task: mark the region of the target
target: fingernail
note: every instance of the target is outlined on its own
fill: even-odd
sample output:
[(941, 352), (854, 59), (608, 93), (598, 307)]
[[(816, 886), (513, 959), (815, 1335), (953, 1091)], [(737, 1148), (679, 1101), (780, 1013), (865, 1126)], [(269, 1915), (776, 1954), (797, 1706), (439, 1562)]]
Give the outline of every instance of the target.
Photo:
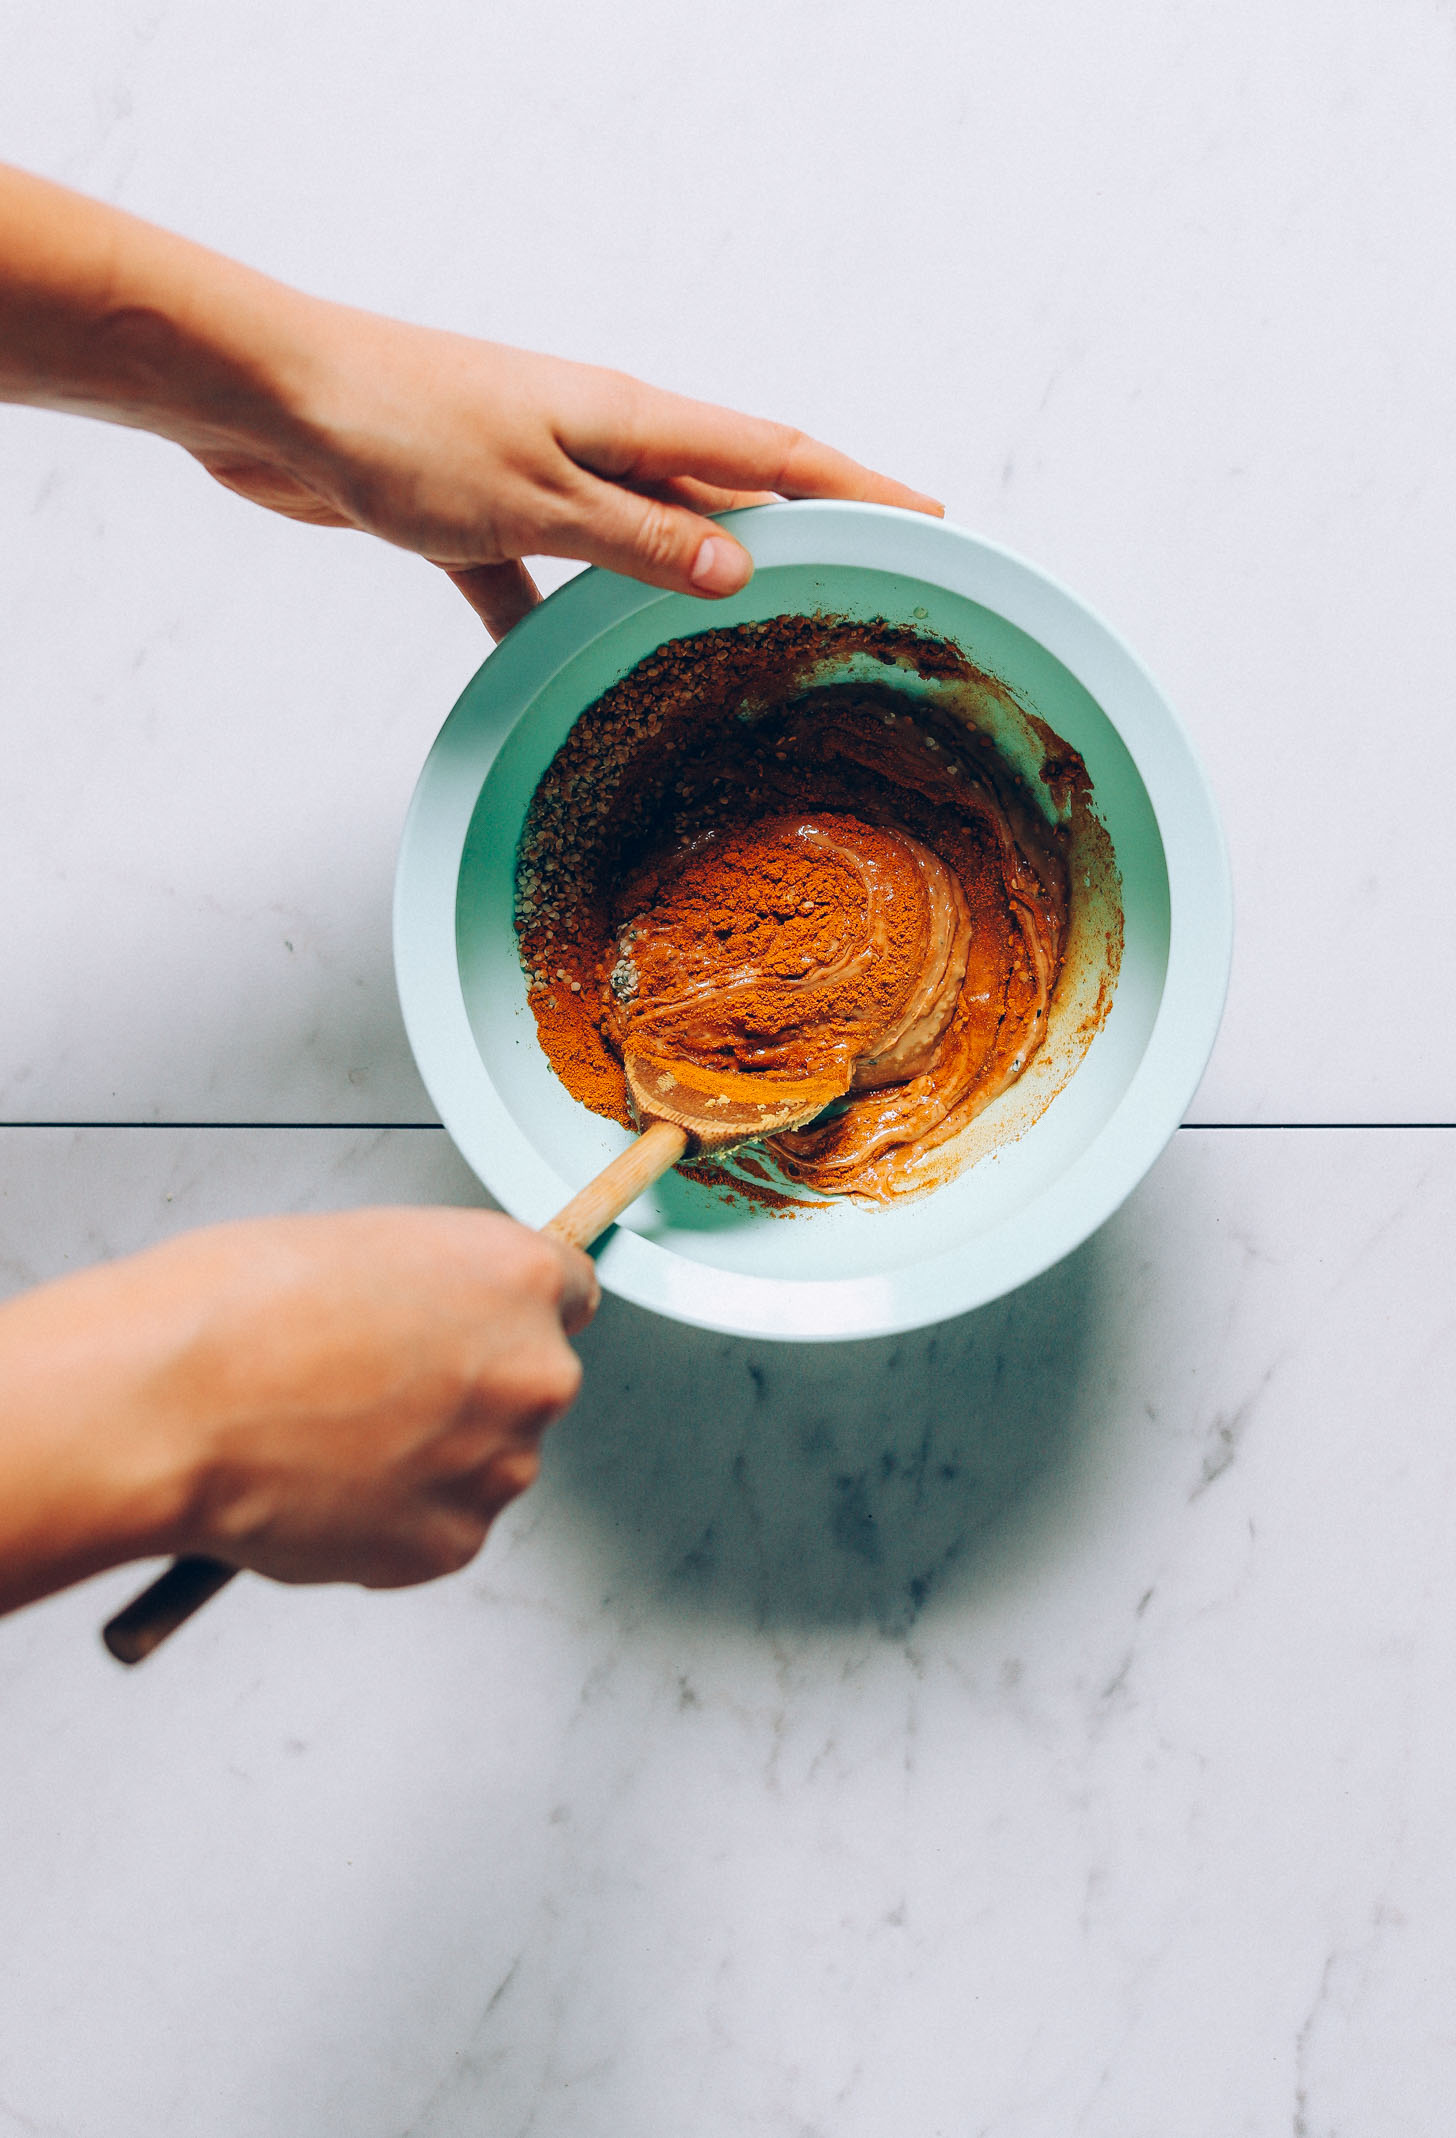
[(692, 585), (703, 592), (722, 595), (732, 593), (745, 585), (752, 574), (752, 560), (740, 544), (718, 537), (708, 537), (701, 543), (691, 574)]

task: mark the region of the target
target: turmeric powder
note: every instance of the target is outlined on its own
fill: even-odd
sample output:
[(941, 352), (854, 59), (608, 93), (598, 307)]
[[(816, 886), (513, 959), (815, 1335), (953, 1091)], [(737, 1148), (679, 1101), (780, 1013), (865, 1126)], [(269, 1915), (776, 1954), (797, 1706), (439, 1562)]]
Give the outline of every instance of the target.
[(900, 1081), (931, 1060), (955, 1009), (964, 976), (970, 929), (960, 882), (931, 851), (902, 834), (830, 812), (763, 819), (712, 832), (652, 865), (622, 892), (622, 903), (638, 910), (620, 938), (607, 1021), (616, 1050), (693, 1061), (712, 1070), (835, 1082), (854, 1089)]

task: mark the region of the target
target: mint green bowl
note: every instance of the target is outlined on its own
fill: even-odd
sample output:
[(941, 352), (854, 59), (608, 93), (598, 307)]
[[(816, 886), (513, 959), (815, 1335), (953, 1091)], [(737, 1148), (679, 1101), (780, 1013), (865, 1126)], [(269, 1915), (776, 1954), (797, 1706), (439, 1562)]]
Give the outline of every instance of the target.
[(539, 1047), (515, 945), (512, 880), (518, 835), (536, 783), (579, 713), (656, 646), (677, 636), (788, 612), (878, 617), (949, 637), (1083, 755), (1120, 870), (1126, 939), (1113, 1008), (1070, 1079), (1036, 1120), (927, 1197), (881, 1209), (842, 1203), (791, 1220), (738, 1206), (674, 1174), (640, 1200), (597, 1250), (604, 1287), (672, 1318), (737, 1335), (800, 1341), (880, 1335), (960, 1315), (1025, 1282), (1081, 1244), (1128, 1196), (1175, 1132), (1206, 1065), (1222, 1013), (1232, 949), (1232, 887), (1215, 805), (1186, 735), (1152, 681), (1117, 635), (1062, 587), (1008, 552), (947, 524), (886, 507), (816, 502), (768, 505), (725, 516), (757, 563), (753, 582), (733, 600), (707, 604), (592, 569), (571, 580), (511, 632), (468, 684), (425, 763), (406, 824), (395, 883), (395, 960), (401, 1003), (415, 1058), (441, 1118), (467, 1162), (509, 1213), (539, 1226), (626, 1143), (626, 1131), (581, 1107), (558, 1082)]

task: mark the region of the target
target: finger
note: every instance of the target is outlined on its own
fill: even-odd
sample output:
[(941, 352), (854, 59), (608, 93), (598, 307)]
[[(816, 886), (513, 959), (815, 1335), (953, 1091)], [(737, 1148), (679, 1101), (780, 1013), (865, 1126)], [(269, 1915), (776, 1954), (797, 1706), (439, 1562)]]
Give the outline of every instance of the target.
[(865, 467), (800, 432), (774, 487), (786, 498), (838, 498), (887, 504), (941, 518), (945, 515), (944, 503), (897, 480)]
[[(518, 1276), (536, 1296), (545, 1298), (567, 1334), (574, 1334), (591, 1320), (600, 1302), (600, 1287), (594, 1263), (586, 1254), (546, 1231), (530, 1232), (520, 1229), (513, 1249)], [(562, 1347), (563, 1355), (575, 1371), (575, 1356)]]
[(497, 642), (541, 600), (540, 593), (524, 564), (514, 559), (502, 563), (461, 568), (440, 566), (473, 607)]
[(588, 482), (575, 502), (575, 511), (553, 548), (654, 586), (710, 598), (721, 598), (740, 590), (753, 575), (752, 556), (726, 530), (692, 512), (608, 482)]
[(833, 497), (883, 503), (943, 516), (943, 507), (924, 494), (866, 467), (794, 428), (623, 380), (615, 393), (584, 395), (557, 430), (560, 443), (570, 456), (589, 470), (637, 486), (685, 475), (730, 488), (768, 490), (786, 497)]
[(427, 1536), (435, 1562), (433, 1573), (449, 1573), (465, 1563), (477, 1552), (497, 1514), (537, 1480), (541, 1464), (539, 1438), (552, 1421), (542, 1418), (535, 1441), (491, 1449), (467, 1471), (446, 1482), (436, 1482), (429, 1492), (437, 1514)]
[[(405, 1535), (383, 1535), (368, 1542), (364, 1563), (348, 1575), (370, 1589), (389, 1589), (418, 1585), (459, 1571), (476, 1556), (485, 1540), (495, 1515), (513, 1494), (507, 1490), (490, 1496), (478, 1491), (468, 1500), (435, 1505), (426, 1524), (417, 1524)], [(294, 1578), (311, 1581), (320, 1577), (307, 1571)]]
[(776, 492), (733, 490), (701, 482), (691, 477), (680, 476), (653, 483), (639, 483), (630, 485), (638, 494), (655, 497), (665, 502), (680, 504), (695, 512), (706, 515), (779, 501)]
[(600, 1305), (601, 1291), (595, 1266), (589, 1256), (560, 1242), (551, 1241), (561, 1258), (564, 1282), (559, 1307), (562, 1326), (568, 1336), (577, 1334), (588, 1325)]
[(539, 1475), (541, 1459), (538, 1446), (502, 1450), (491, 1458), (480, 1480), (480, 1495), (484, 1510), (491, 1518), (513, 1499), (529, 1488)]

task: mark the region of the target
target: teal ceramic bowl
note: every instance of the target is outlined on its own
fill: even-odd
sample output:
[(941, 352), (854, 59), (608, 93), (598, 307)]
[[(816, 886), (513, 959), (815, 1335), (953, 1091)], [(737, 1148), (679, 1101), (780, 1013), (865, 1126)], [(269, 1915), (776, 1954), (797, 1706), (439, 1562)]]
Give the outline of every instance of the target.
[(951, 525), (885, 507), (818, 502), (768, 505), (725, 516), (755, 558), (755, 577), (739, 597), (710, 605), (592, 569), (571, 580), (516, 627), (486, 660), (451, 713), (425, 765), (406, 824), (396, 881), (395, 958), (404, 1021), (426, 1086), (460, 1152), (506, 1211), (539, 1226), (626, 1143), (626, 1131), (584, 1109), (558, 1082), (538, 1044), (513, 930), (513, 872), (518, 836), (535, 784), (581, 710), (661, 643), (690, 633), (789, 612), (882, 618), (949, 638), (1083, 755), (1121, 875), (1125, 941), (1112, 1010), (1062, 1089), (1033, 1121), (929, 1196), (881, 1209), (841, 1203), (791, 1219), (744, 1208), (673, 1174), (632, 1208), (596, 1251), (603, 1286), (649, 1309), (720, 1332), (789, 1341), (882, 1335), (962, 1314), (1025, 1282), (1081, 1244), (1133, 1190), (1175, 1131), (1204, 1071), (1222, 1011), (1232, 950), (1232, 900), (1225, 849), (1209, 788), (1178, 720), (1126, 645), (1070, 593), (1024, 561)]

